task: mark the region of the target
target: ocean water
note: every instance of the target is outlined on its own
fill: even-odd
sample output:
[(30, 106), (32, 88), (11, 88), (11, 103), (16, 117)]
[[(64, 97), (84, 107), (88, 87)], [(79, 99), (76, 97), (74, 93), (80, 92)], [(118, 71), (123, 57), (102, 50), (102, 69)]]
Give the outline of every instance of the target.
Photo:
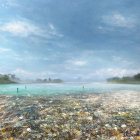
[[(1, 84), (0, 87), (0, 95), (36, 95), (45, 95), (62, 94), (70, 94), (85, 93), (96, 94), (100, 93), (104, 93), (118, 91), (140, 91), (140, 85), (128, 84), (102, 84), (88, 83), (84, 84), (78, 83), (65, 83), (61, 84)], [(17, 89), (18, 87), (18, 91), (17, 93)]]

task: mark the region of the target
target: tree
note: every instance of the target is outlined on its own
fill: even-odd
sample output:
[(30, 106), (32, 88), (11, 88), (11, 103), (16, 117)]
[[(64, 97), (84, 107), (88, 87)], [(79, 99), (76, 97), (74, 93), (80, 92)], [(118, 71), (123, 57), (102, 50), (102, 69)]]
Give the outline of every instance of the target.
[(35, 81), (41, 83), (42, 81), (42, 79), (38, 79)]
[(140, 81), (140, 73), (139, 73), (135, 75), (134, 74), (134, 79)]
[(49, 80), (45, 79), (42, 81), (46, 83), (46, 82)]
[(60, 79), (54, 79), (53, 82), (56, 83), (61, 83), (64, 82)]
[(15, 80), (16, 78), (15, 74), (12, 74), (11, 77), (12, 80)]
[(7, 75), (1, 75), (0, 73), (0, 84), (5, 84), (16, 83), (16, 82), (12, 80), (10, 75), (9, 74)]
[(10, 80), (9, 76), (8, 75), (4, 75), (3, 78), (5, 80)]
[(121, 79), (118, 77), (114, 77), (112, 78), (108, 78), (107, 81), (110, 82), (117, 82)]
[(50, 78), (49, 77), (48, 82), (52, 82), (52, 79)]
[(121, 81), (126, 81), (124, 82), (131, 81), (133, 80), (133, 77), (126, 76), (126, 77), (121, 78)]

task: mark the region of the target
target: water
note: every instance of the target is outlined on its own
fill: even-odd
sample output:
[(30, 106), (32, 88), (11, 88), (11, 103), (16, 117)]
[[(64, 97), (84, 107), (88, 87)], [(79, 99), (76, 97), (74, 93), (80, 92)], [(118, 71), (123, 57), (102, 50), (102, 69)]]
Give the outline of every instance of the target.
[[(22, 95), (29, 95), (27, 94), (36, 95), (45, 95), (52, 94), (50, 95), (57, 94), (74, 94), (86, 92), (87, 93), (103, 93), (115, 91), (140, 91), (140, 85), (128, 84), (99, 84), (89, 83), (85, 84), (77, 83), (75, 84), (65, 83), (63, 84), (25, 84), (12, 84), (0, 85), (0, 94), (3, 95), (17, 95), (15, 94)], [(17, 87), (18, 89), (18, 94), (17, 91)]]
[[(83, 84), (77, 83), (73, 84), (67, 83), (62, 84), (14, 84), (0, 85), (0, 139), (40, 139), (49, 139), (47, 140), (56, 139), (63, 139), (105, 139), (109, 140), (114, 139), (118, 140), (123, 139), (140, 139), (140, 129), (139, 125), (140, 119), (140, 85), (122, 84), (99, 84), (91, 83)], [(18, 93), (16, 92), (18, 87)], [(38, 95), (40, 96), (33, 96)]]

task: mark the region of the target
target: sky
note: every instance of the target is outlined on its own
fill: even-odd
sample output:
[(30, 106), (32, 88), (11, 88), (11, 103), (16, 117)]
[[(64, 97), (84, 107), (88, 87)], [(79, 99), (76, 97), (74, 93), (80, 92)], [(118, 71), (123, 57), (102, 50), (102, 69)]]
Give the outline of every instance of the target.
[(24, 79), (49, 78), (47, 77), (55, 78), (59, 78), (65, 81), (105, 81), (105, 78), (119, 76), (119, 77), (126, 76), (131, 76), (140, 72), (140, 9), (139, 11), (140, 4), (140, 0), (118, 0), (116, 1), (110, 0), (40, 0), (0, 0), (0, 73), (3, 74), (9, 74), (7, 73), (16, 74), (19, 78)]

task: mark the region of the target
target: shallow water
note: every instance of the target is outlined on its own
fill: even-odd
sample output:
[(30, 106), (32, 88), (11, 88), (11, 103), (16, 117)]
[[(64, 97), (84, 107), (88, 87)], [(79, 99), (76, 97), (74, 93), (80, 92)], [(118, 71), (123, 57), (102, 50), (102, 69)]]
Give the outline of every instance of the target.
[[(31, 139), (38, 140), (83, 140), (87, 139), (92, 140), (127, 140), (131, 139), (138, 140), (140, 139), (140, 85), (120, 84), (93, 84), (88, 84), (24, 84), (20, 84), (0, 85), (0, 140), (10, 139), (11, 140), (33, 140)], [(16, 92), (18, 87), (18, 93)]]
[[(117, 91), (131, 90), (136, 91), (140, 91), (140, 85), (128, 84), (94, 84), (90, 83), (84, 84), (71, 84), (65, 83), (63, 84), (25, 84), (14, 84), (0, 85), (0, 94), (3, 95), (23, 95), (29, 94), (34, 95), (38, 95), (59, 94), (64, 94), (73, 93), (73, 94), (86, 92), (87, 93), (101, 93)], [(18, 94), (17, 91), (17, 87), (18, 89)]]

